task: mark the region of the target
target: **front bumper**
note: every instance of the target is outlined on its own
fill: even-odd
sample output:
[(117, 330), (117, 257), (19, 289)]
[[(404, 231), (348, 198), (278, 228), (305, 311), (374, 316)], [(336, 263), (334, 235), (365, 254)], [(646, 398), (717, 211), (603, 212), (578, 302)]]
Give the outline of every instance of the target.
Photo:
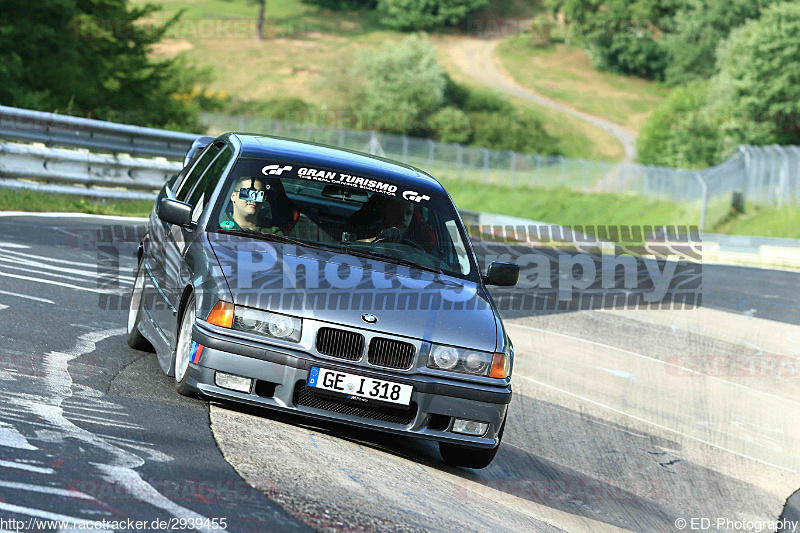
[[(207, 396), (292, 412), (301, 415), (433, 440), (470, 445), (483, 448), (493, 448), (497, 443), (497, 435), (503, 422), (512, 393), (510, 387), (496, 387), (418, 375), (404, 375), (352, 366), (326, 359), (319, 359), (307, 353), (264, 344), (258, 344), (214, 331), (200, 323), (194, 325), (193, 340), (204, 347), (198, 363), (189, 364), (188, 384)], [(327, 396), (319, 398), (305, 387), (311, 365), (412, 385), (414, 389), (411, 398), (412, 408), (407, 411), (370, 405)], [(249, 394), (219, 387), (214, 383), (216, 370), (253, 379), (255, 383)], [(484, 436), (478, 438), (449, 432), (453, 417), (489, 422), (489, 428)], [(257, 388), (255, 379), (261, 382)]]

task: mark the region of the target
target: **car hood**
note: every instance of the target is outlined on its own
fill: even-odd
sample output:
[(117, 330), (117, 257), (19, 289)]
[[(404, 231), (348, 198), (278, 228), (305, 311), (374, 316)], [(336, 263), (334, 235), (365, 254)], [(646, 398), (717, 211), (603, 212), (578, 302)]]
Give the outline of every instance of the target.
[[(297, 245), (262, 241), (220, 234), (210, 234), (210, 241), (230, 290), (235, 305), (274, 311), (316, 320), (478, 350), (492, 351), (496, 349), (500, 325), (484, 288), (475, 282), (375, 260)], [(377, 322), (369, 325), (362, 315), (375, 315)]]

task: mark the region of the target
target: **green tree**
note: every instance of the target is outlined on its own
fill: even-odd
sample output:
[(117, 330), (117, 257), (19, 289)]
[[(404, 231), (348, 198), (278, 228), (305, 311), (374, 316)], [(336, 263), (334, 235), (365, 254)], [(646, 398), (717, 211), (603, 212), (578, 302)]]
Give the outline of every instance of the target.
[(669, 95), (649, 117), (641, 129), (637, 141), (638, 158), (641, 163), (649, 165), (688, 168), (700, 168), (716, 164), (720, 154), (720, 132), (713, 113), (707, 107), (707, 83), (696, 83), (674, 89)]
[(595, 65), (600, 68), (652, 79), (661, 79), (666, 65), (665, 53), (658, 38), (670, 25), (678, 0), (546, 0), (546, 5), (556, 18), (559, 13), (570, 27), (567, 33), (569, 40), (576, 39), (582, 42), (589, 52)]
[(754, 144), (800, 144), (800, 45), (800, 3), (778, 3), (764, 10), (760, 19), (751, 21), (733, 31), (720, 48), (718, 54), (718, 74), (712, 81), (709, 99), (712, 108), (728, 119), (724, 125), (725, 145), (729, 148), (741, 143)]
[(361, 127), (401, 133), (414, 133), (425, 129), (425, 118), (443, 105), (446, 80), (444, 70), (437, 61), (434, 48), (425, 36), (411, 35), (398, 44), (388, 43), (378, 50), (361, 53), (356, 60), (356, 73), (362, 77), (364, 82), (355, 112), (359, 117)]
[(671, 30), (664, 37), (664, 44), (668, 57), (668, 66), (666, 70), (666, 80), (672, 84), (679, 84), (694, 79), (708, 79), (716, 72), (716, 51), (721, 42), (727, 38), (732, 30), (750, 20), (758, 18), (762, 9), (775, 0), (685, 0), (676, 12)]
[(422, 30), (454, 25), (466, 18), (470, 14), (488, 5), (488, 0), (378, 0), (378, 10), (382, 16), (382, 23), (392, 28), (403, 30)]
[(0, 102), (7, 105), (51, 111), (61, 111), (136, 124), (199, 130), (197, 104), (187, 97), (202, 73), (190, 71), (180, 60), (154, 60), (149, 55), (150, 47), (160, 41), (168, 27), (177, 20), (177, 15), (161, 26), (143, 24), (141, 19), (154, 13), (158, 8), (150, 4), (139, 7), (129, 7), (126, 0), (40, 0), (29, 2), (3, 0), (0, 8)]

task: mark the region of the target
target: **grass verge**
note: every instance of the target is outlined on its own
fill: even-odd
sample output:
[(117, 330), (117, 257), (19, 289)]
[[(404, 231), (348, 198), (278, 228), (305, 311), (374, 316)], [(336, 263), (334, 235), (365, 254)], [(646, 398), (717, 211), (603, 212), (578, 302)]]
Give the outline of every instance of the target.
[(750, 206), (747, 213), (728, 219), (715, 228), (716, 232), (737, 235), (756, 235), (768, 237), (778, 237), (800, 239), (800, 208), (775, 208)]
[(525, 189), (444, 179), (443, 182), (458, 208), (507, 215), (563, 225), (660, 225), (697, 224), (699, 217), (699, 208), (690, 204), (681, 204), (638, 196), (607, 193), (587, 194), (576, 192), (565, 188), (549, 189)]
[(143, 200), (97, 200), (76, 196), (52, 194), (29, 191), (0, 188), (0, 211), (53, 212), (69, 212), (138, 217), (148, 217), (153, 207), (153, 201)]
[[(450, 179), (441, 179), (457, 206), (462, 209), (501, 214), (562, 225), (684, 225), (697, 224), (699, 217), (699, 205), (650, 199), (639, 196), (607, 193), (585, 194), (562, 188), (552, 189), (514, 188), (500, 185)], [(145, 200), (96, 200), (73, 196), (39, 193), (0, 188), (0, 211), (55, 212), (71, 212), (123, 216), (148, 217), (154, 202)], [(728, 217), (716, 225), (708, 228), (708, 232), (719, 233), (800, 239), (800, 208), (753, 208), (746, 214)]]

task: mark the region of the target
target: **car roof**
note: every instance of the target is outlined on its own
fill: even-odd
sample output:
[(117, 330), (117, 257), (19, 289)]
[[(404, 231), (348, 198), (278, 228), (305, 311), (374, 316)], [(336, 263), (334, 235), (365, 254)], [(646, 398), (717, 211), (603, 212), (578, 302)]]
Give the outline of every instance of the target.
[(279, 159), (300, 162), (305, 165), (326, 168), (336, 168), (366, 177), (379, 177), (387, 179), (398, 185), (431, 191), (445, 193), (443, 186), (434, 178), (428, 174), (411, 166), (398, 162), (349, 150), (309, 142), (262, 135), (231, 133), (227, 134), (241, 143), (241, 157), (252, 158)]

